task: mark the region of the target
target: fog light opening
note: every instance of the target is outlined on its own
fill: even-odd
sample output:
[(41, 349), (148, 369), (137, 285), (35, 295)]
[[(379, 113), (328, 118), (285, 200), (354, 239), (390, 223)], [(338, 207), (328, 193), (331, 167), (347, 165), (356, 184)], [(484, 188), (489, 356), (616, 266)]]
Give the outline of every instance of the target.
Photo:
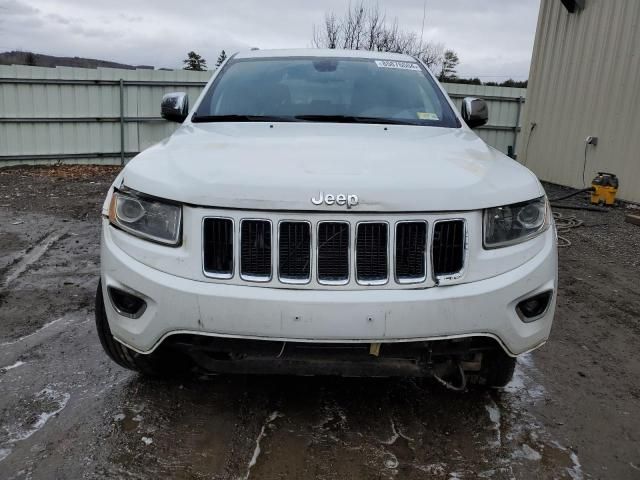
[(145, 301), (134, 294), (112, 287), (108, 287), (109, 296), (114, 309), (121, 315), (131, 318), (140, 318), (146, 309), (147, 305)]
[(535, 321), (543, 316), (546, 312), (549, 306), (553, 292), (551, 291), (547, 291), (542, 293), (537, 294), (518, 303), (516, 310), (521, 320), (526, 323)]

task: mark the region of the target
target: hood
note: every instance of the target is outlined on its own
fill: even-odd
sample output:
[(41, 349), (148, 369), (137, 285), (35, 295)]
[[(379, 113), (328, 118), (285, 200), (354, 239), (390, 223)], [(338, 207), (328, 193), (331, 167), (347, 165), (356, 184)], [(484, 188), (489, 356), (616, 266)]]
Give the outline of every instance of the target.
[(194, 205), (246, 209), (313, 211), (344, 211), (347, 207), (338, 205), (314, 205), (310, 198), (325, 194), (358, 195), (359, 203), (350, 211), (359, 212), (463, 211), (491, 207), (536, 198), (544, 193), (536, 177), (526, 168), (487, 145), (467, 128), (451, 129), (417, 126), (305, 123), (205, 123), (183, 125), (171, 137), (141, 153), (128, 163), (123, 173), (124, 185), (144, 193)]

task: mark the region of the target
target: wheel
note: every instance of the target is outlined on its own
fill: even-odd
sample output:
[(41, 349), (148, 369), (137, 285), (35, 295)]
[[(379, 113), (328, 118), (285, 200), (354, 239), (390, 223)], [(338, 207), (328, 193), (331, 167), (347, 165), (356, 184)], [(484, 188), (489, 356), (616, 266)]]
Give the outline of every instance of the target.
[(179, 354), (168, 356), (166, 351), (160, 348), (150, 354), (142, 355), (128, 348), (115, 340), (110, 330), (105, 310), (104, 299), (100, 280), (98, 284), (95, 301), (95, 314), (96, 326), (100, 342), (105, 352), (114, 362), (123, 367), (151, 377), (169, 377), (186, 371), (188, 367), (185, 357)]
[(487, 387), (504, 387), (512, 380), (516, 364), (516, 358), (508, 356), (501, 348), (492, 352), (484, 354), (482, 362), (481, 379), (481, 383)]

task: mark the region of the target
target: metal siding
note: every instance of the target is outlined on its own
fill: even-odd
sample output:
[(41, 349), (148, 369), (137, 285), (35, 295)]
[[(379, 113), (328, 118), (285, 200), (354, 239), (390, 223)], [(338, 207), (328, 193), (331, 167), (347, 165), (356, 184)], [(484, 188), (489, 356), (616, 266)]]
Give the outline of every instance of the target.
[[(462, 99), (458, 96), (501, 97), (500, 101), (490, 98), (486, 100), (489, 108), (489, 121), (487, 125), (475, 131), (485, 142), (504, 153), (508, 153), (508, 147), (514, 145), (515, 128), (518, 120), (518, 103), (516, 99), (520, 97), (526, 99), (526, 89), (522, 88), (443, 83), (444, 87), (451, 96), (453, 101), (457, 108), (461, 108)], [(499, 127), (508, 127), (513, 130), (504, 130)], [(498, 127), (497, 129), (491, 127)]]
[(542, 179), (579, 188), (583, 186), (585, 140), (588, 135), (598, 136), (598, 146), (588, 146), (585, 173), (586, 187), (598, 171), (610, 171), (620, 177), (620, 198), (640, 203), (640, 122), (637, 117), (637, 110), (640, 103), (640, 2), (625, 0), (587, 0), (585, 10), (570, 15), (558, 0), (542, 0), (532, 60), (528, 93), (518, 158)]
[[(23, 163), (31, 163), (35, 161), (5, 161), (1, 156), (22, 155), (100, 153), (114, 155), (96, 159), (75, 158), (71, 161), (78, 163), (119, 163), (120, 151), (120, 124), (116, 122), (97, 122), (93, 121), (68, 123), (52, 121), (44, 123), (0, 123), (0, 159), (2, 166)], [(12, 84), (0, 82), (0, 118), (67, 118), (88, 117), (92, 119), (108, 117), (115, 118), (120, 116), (119, 85)], [(65, 67), (49, 68), (11, 65), (0, 67), (0, 78), (90, 80), (131, 80), (207, 82), (212, 72), (125, 70), (104, 68), (92, 69)], [(159, 117), (160, 101), (165, 92), (182, 89), (159, 85), (141, 86), (128, 84), (124, 89), (124, 117)], [(137, 152), (170, 135), (178, 125), (167, 122), (126, 122), (124, 126), (125, 152)], [(185, 87), (193, 101), (199, 95), (201, 87)], [(38, 160), (38, 163), (54, 163), (58, 160)]]
[[(67, 123), (53, 120), (49, 122), (0, 122), (0, 166), (21, 163), (33, 164), (32, 160), (6, 160), (2, 156), (68, 154), (104, 154), (99, 158), (74, 158), (66, 161), (81, 163), (120, 163), (120, 122), (92, 121)], [(42, 118), (120, 118), (120, 85), (13, 84), (0, 81), (0, 117), (25, 119)], [(104, 68), (90, 69), (67, 67), (48, 68), (12, 65), (0, 67), (0, 78), (82, 80), (198, 82), (207, 82), (212, 72), (129, 70)], [(489, 125), (477, 130), (479, 136), (491, 145), (506, 153), (509, 145), (513, 145), (518, 108), (517, 97), (525, 97), (525, 89), (457, 84), (444, 84), (445, 89), (453, 96), (454, 103), (459, 107), (461, 103), (459, 96), (502, 97), (489, 99), (490, 116)], [(192, 105), (201, 90), (201, 86), (124, 85), (124, 117), (132, 117), (160, 118), (160, 101), (164, 93), (181, 90), (188, 92)], [(177, 124), (161, 121), (127, 121), (124, 125), (125, 152), (133, 153), (138, 152), (167, 137), (177, 128)], [(37, 159), (39, 163), (55, 163), (59, 160)]]

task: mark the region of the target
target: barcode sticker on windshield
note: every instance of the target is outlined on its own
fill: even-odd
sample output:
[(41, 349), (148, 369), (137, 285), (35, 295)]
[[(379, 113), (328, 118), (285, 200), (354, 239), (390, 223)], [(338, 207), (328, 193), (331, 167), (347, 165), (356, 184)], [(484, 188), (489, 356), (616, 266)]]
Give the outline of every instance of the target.
[(383, 68), (388, 68), (408, 70), (421, 71), (420, 66), (416, 63), (399, 61), (383, 60), (376, 60), (375, 62), (378, 67)]

